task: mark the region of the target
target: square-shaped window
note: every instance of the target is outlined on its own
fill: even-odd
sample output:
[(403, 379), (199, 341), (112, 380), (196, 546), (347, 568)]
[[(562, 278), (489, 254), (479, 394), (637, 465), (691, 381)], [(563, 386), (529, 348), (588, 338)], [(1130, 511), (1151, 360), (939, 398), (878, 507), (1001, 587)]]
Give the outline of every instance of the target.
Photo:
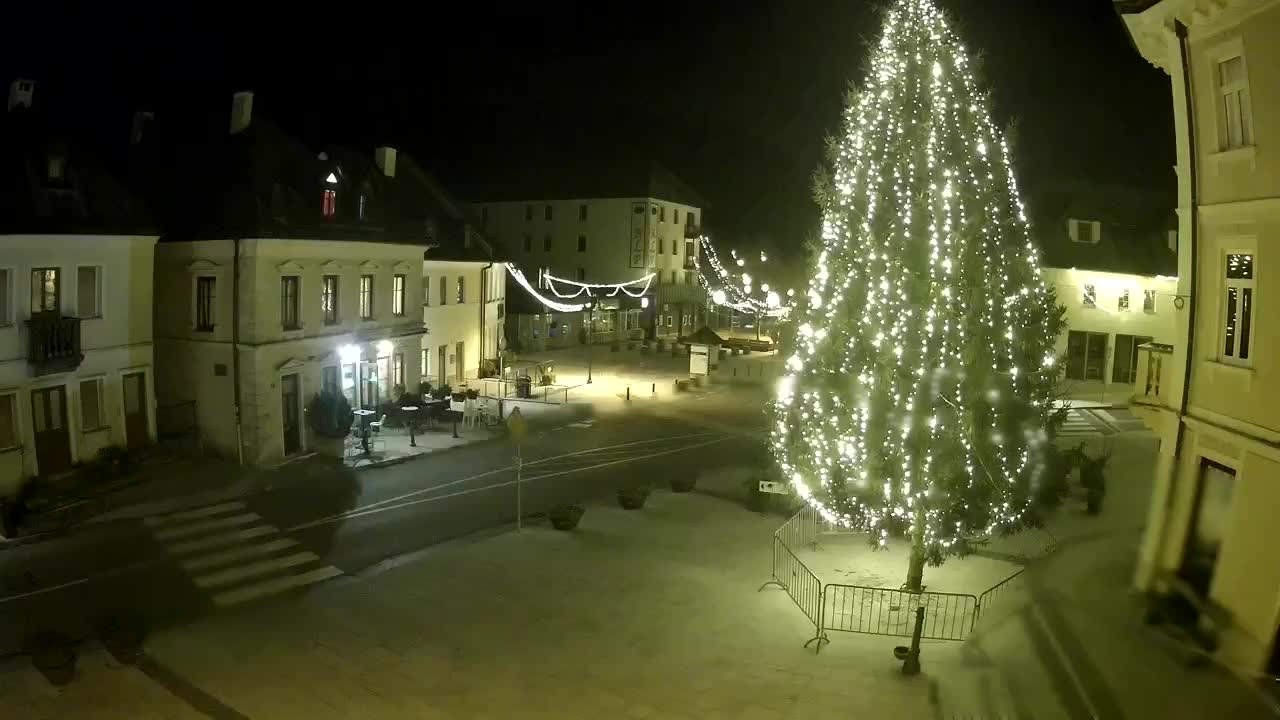
[(1073, 219), (1069, 221), (1069, 233), (1071, 238), (1074, 242), (1088, 244), (1095, 244), (1099, 242), (1100, 238), (1101, 223), (1096, 221), (1079, 220)]
[(207, 276), (196, 277), (196, 297), (195, 330), (208, 332), (214, 330), (216, 318), (216, 278)]
[(456, 301), (459, 305), (465, 303), (465, 276), (460, 275), (457, 279), (456, 292)]
[(1217, 83), (1219, 94), (1219, 107), (1218, 112), (1220, 149), (1227, 150), (1253, 145), (1251, 107), (1244, 59), (1241, 54), (1218, 62), (1217, 67)]
[(403, 274), (395, 274), (393, 277), (393, 294), (392, 299), (393, 315), (398, 316), (405, 316), (406, 284), (406, 276)]
[(10, 449), (19, 446), (19, 437), (16, 412), (17, 406), (15, 393), (0, 394), (0, 450)]
[(579, 235), (577, 239), (577, 252), (586, 252), (587, 246), (587, 237), (584, 235)]
[(101, 293), (101, 267), (95, 266), (79, 266), (77, 270), (77, 316), (81, 318), (94, 318), (101, 317), (102, 312)]
[(1082, 300), (1084, 307), (1096, 307), (1096, 287), (1092, 284), (1086, 284), (1083, 287)]
[(322, 312), (324, 325), (335, 325), (339, 323), (339, 275), (323, 275), (322, 280)]
[(579, 209), (579, 221), (586, 221), (588, 218), (588, 205), (584, 204), (580, 204)]
[(104, 405), (103, 382), (102, 378), (92, 378), (80, 382), (81, 427), (84, 432), (100, 429), (108, 426)]
[(447, 276), (440, 276), (439, 285), (439, 304), (443, 306), (447, 304), (447, 291), (448, 281)]
[(5, 268), (0, 268), (0, 327), (11, 325), (13, 323), (12, 302), (13, 270)]
[(544, 251), (549, 252), (552, 248), (552, 239), (551, 235), (544, 235), (543, 245)]
[(544, 221), (551, 221), (553, 218), (553, 208), (550, 204), (544, 206)]
[(31, 313), (60, 311), (60, 272), (58, 268), (34, 268), (31, 273)]
[(301, 328), (299, 314), (299, 290), (300, 278), (296, 276), (283, 276), (281, 280), (281, 323), (284, 330), (296, 330)]
[(374, 318), (374, 276), (370, 274), (366, 274), (360, 276), (359, 301), (359, 311), (361, 319), (366, 320), (370, 320)]
[(1146, 289), (1144, 292), (1143, 309), (1145, 313), (1156, 313), (1156, 291), (1153, 289)]
[(1247, 253), (1229, 253), (1226, 258), (1224, 306), (1222, 316), (1222, 335), (1223, 361), (1245, 365), (1251, 364), (1251, 343), (1255, 284), (1254, 277), (1254, 256)]
[(1126, 312), (1130, 310), (1130, 290), (1127, 288), (1122, 289), (1118, 297), (1117, 310), (1121, 312)]

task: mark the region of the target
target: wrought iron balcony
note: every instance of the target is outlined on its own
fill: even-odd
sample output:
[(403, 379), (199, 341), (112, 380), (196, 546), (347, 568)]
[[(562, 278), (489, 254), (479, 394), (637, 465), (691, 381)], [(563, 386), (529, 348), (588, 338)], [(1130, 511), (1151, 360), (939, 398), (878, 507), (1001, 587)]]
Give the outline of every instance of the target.
[(81, 348), (81, 320), (75, 317), (63, 317), (56, 311), (34, 313), (26, 323), (28, 334), (28, 360), (36, 376), (74, 370), (80, 365), (83, 359)]

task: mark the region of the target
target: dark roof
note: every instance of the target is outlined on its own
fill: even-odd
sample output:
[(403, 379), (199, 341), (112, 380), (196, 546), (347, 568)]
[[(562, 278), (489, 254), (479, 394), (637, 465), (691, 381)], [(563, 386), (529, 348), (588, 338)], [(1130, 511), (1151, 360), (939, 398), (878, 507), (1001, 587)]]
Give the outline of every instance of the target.
[(704, 326), (691, 335), (679, 338), (679, 342), (689, 344), (716, 345), (724, 345), (724, 340), (707, 326)]
[(674, 173), (651, 158), (622, 146), (612, 146), (599, 149), (566, 150), (557, 157), (535, 158), (521, 165), (489, 168), (482, 185), (465, 188), (464, 195), (473, 202), (529, 201), (610, 198), (652, 198), (689, 205), (703, 209), (709, 207), (706, 199)]
[[(1042, 264), (1049, 267), (1069, 268), (1142, 275), (1177, 275), (1177, 254), (1168, 247), (1168, 233), (1177, 228), (1173, 197), (1143, 188), (1075, 180), (1065, 180), (1039, 189), (1035, 207), (1030, 208), (1034, 238), (1041, 251)], [(1068, 224), (1069, 219), (1099, 222), (1101, 227), (1099, 243), (1083, 243), (1071, 241)]]
[(1124, 14), (1129, 14), (1140, 13), (1162, 1), (1160, 0), (1113, 0), (1114, 7), (1117, 13)]
[[(150, 235), (158, 234), (157, 225), (141, 199), (126, 187), (108, 160), (92, 144), (39, 110), (20, 106), (4, 114), (0, 121), (0, 233)], [(60, 168), (60, 177), (52, 177), (55, 167)]]

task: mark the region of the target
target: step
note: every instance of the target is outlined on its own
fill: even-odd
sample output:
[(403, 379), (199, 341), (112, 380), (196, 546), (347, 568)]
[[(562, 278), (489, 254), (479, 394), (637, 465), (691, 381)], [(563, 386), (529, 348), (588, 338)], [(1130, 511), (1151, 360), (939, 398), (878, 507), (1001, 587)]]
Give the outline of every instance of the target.
[(303, 551), (294, 554), (275, 558), (271, 558), (199, 576), (194, 579), (196, 585), (202, 588), (209, 588), (241, 581), (255, 577), (313, 562), (319, 560), (319, 556), (310, 551)]
[(255, 600), (336, 577), (342, 574), (341, 570), (332, 566), (326, 566), (300, 574), (278, 577), (251, 585), (219, 593), (213, 596), (213, 603), (221, 608)]

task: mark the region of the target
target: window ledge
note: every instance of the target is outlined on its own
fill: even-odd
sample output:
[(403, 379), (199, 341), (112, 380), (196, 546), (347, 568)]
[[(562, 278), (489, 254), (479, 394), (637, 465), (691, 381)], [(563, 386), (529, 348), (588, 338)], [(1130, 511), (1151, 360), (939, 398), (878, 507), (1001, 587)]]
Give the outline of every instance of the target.
[(1204, 360), (1203, 363), (1216, 371), (1231, 375), (1242, 377), (1252, 378), (1256, 372), (1253, 367), (1233, 364), (1222, 362), (1218, 360)]
[(1242, 159), (1247, 158), (1251, 159), (1256, 157), (1256, 145), (1247, 145), (1218, 151), (1210, 154), (1210, 157), (1214, 159), (1227, 160)]
[(19, 452), (23, 450), (23, 445), (14, 445), (16, 446), (4, 447), (0, 448), (0, 455), (12, 453)]
[(107, 425), (83, 429), (82, 433), (86, 435), (91, 434), (107, 431), (111, 430), (111, 426)]

